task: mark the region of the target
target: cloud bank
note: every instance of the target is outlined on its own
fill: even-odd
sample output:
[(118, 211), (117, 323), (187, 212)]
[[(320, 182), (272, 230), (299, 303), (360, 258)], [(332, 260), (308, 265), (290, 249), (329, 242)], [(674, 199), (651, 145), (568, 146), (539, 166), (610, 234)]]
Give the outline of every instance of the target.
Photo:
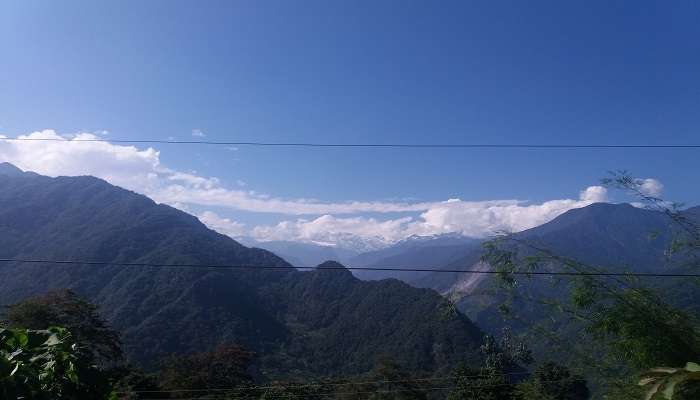
[[(504, 200), (473, 202), (457, 199), (429, 202), (374, 202), (370, 201), (326, 202), (301, 199), (285, 199), (240, 189), (245, 185), (240, 183), (232, 190), (218, 179), (169, 168), (160, 162), (160, 152), (153, 148), (141, 149), (137, 147), (100, 142), (70, 143), (76, 141), (101, 138), (91, 133), (81, 133), (69, 138), (62, 136), (50, 129), (19, 137), (30, 139), (49, 139), (53, 141), (0, 141), (0, 161), (10, 162), (23, 169), (50, 176), (92, 175), (106, 180), (113, 184), (147, 195), (156, 201), (184, 209), (191, 205), (264, 213), (286, 214), (293, 217), (272, 225), (248, 226), (209, 211), (200, 214), (199, 218), (211, 228), (233, 237), (248, 235), (261, 240), (287, 240), (333, 244), (340, 244), (360, 240), (374, 247), (387, 245), (412, 235), (431, 235), (456, 232), (473, 237), (484, 237), (500, 231), (520, 231), (542, 224), (571, 209), (583, 207), (592, 203), (608, 201), (606, 188), (599, 186), (591, 186), (582, 191), (578, 199), (558, 199), (535, 204), (516, 200)], [(658, 196), (663, 188), (661, 182), (650, 178), (643, 181), (642, 189), (649, 195)], [(383, 219), (366, 217), (362, 213), (401, 213), (414, 215)]]
[(90, 133), (81, 133), (69, 138), (59, 135), (54, 130), (45, 130), (18, 137), (26, 139), (49, 139), (53, 141), (0, 141), (0, 160), (10, 162), (23, 169), (50, 176), (92, 175), (106, 180), (116, 185), (147, 195), (156, 201), (168, 204), (194, 204), (206, 206), (216, 206), (254, 212), (290, 214), (295, 215), (348, 214), (366, 212), (397, 212), (420, 211), (429, 207), (429, 203), (416, 204), (379, 202), (357, 202), (329, 203), (297, 199), (283, 199), (244, 190), (226, 188), (216, 177), (204, 177), (191, 173), (170, 169), (160, 163), (160, 151), (150, 148), (141, 150), (133, 146), (118, 145), (105, 142), (84, 142), (100, 138)]
[(569, 199), (548, 201), (540, 204), (528, 204), (516, 200), (472, 202), (455, 199), (433, 203), (417, 217), (405, 217), (380, 221), (376, 219), (364, 217), (339, 218), (332, 215), (323, 215), (314, 219), (302, 219), (283, 221), (275, 225), (255, 227), (251, 232), (252, 236), (260, 240), (281, 240), (343, 244), (352, 237), (360, 237), (370, 239), (372, 247), (382, 247), (413, 235), (426, 236), (450, 233), (459, 233), (467, 236), (479, 238), (490, 236), (500, 232), (517, 232), (540, 225), (571, 209), (583, 207), (593, 203), (607, 200), (607, 190), (600, 186), (592, 186), (581, 192), (580, 200)]

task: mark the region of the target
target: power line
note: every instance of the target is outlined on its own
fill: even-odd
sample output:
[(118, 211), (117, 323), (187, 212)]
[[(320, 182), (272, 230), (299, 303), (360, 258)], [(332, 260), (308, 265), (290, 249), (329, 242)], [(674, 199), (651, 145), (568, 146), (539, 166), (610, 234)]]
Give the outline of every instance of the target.
[(118, 266), (123, 267), (168, 268), (191, 268), (233, 270), (253, 269), (266, 270), (309, 270), (322, 271), (329, 270), (334, 271), (338, 270), (377, 271), (412, 272), (460, 273), (498, 275), (502, 274), (536, 276), (599, 276), (622, 277), (700, 277), (700, 273), (627, 273), (605, 272), (529, 271), (510, 271), (506, 272), (490, 270), (456, 269), (415, 268), (389, 267), (347, 267), (340, 265), (335, 265), (314, 267), (296, 267), (289, 265), (251, 265), (211, 264), (173, 264), (138, 262), (118, 262), (71, 260), (10, 259), (0, 259), (1, 263), (53, 264), (58, 265)]
[(168, 390), (139, 390), (127, 392), (125, 391), (117, 392), (118, 394), (125, 393), (177, 393), (200, 392), (230, 391), (234, 390), (256, 389), (271, 389), (283, 387), (289, 389), (306, 388), (310, 387), (337, 386), (365, 385), (376, 384), (409, 383), (455, 380), (467, 378), (476, 378), (501, 377), (523, 375), (529, 375), (531, 372), (510, 372), (487, 375), (483, 374), (477, 375), (453, 376), (445, 377), (413, 378), (394, 380), (390, 380), (346, 382), (313, 383), (309, 384), (298, 384), (282, 385), (284, 384), (261, 386), (255, 386), (235, 388), (190, 389)]
[[(456, 387), (429, 387), (427, 388), (417, 388), (395, 389), (383, 389), (363, 391), (332, 392), (324, 393), (305, 393), (302, 395), (306, 396), (319, 397), (346, 395), (369, 394), (385, 394), (411, 392), (439, 391), (446, 390), (452, 390)], [(220, 394), (211, 394), (213, 395), (204, 394), (199, 397), (191, 397), (179, 399), (182, 400), (212, 400), (223, 399), (220, 397), (213, 397), (242, 392), (253, 392), (258, 390), (256, 389), (243, 389), (241, 390), (233, 390)], [(512, 384), (496, 384), (492, 385), (468, 386), (471, 388), (481, 388), (507, 386)], [(151, 399), (154, 400), (170, 400), (166, 398), (161, 399)], [(159, 392), (163, 394), (168, 392)]]
[(700, 148), (700, 144), (554, 144), (520, 143), (501, 144), (493, 143), (419, 143), (415, 144), (407, 143), (329, 143), (307, 142), (269, 142), (247, 141), (214, 141), (194, 140), (122, 139), (75, 139), (69, 140), (57, 138), (28, 138), (0, 138), (3, 141), (31, 142), (92, 143), (137, 144), (158, 144), (244, 146), (269, 147), (300, 147), (323, 148), (402, 148), (406, 149), (417, 148), (450, 149), (487, 149), (491, 148), (502, 149), (696, 149)]
[[(176, 390), (146, 391), (127, 391), (117, 392), (117, 394), (145, 394), (147, 393), (160, 394), (196, 392), (208, 392), (219, 391), (219, 393), (203, 394), (201, 396), (219, 396), (223, 394), (230, 394), (234, 392), (249, 392), (272, 389), (288, 389), (301, 388), (315, 386), (324, 386), (323, 384), (304, 385), (290, 386), (280, 385), (243, 387), (226, 389)], [(333, 392), (325, 393), (306, 393), (305, 396), (325, 396), (334, 395), (357, 394), (392, 393), (419, 391), (448, 390), (459, 389), (457, 385), (452, 386), (426, 387), (369, 390), (359, 391)], [(514, 384), (511, 382), (471, 385), (466, 385), (464, 389), (471, 388), (487, 388), (509, 386)], [(554, 383), (566, 381), (570, 381), (576, 378), (570, 377), (553, 380), (539, 380), (540, 383)], [(350, 382), (345, 385), (385, 384), (391, 383), (391, 381), (377, 381), (373, 382), (357, 383)], [(492, 377), (487, 375), (481, 375), (477, 376), (472, 376), (454, 377), (449, 379), (458, 380), (466, 378), (487, 378)], [(215, 397), (200, 397), (189, 397), (188, 399), (196, 399), (217, 398)], [(396, 382), (412, 382), (411, 380), (395, 381)], [(325, 386), (332, 386), (332, 384), (326, 384)], [(501, 374), (493, 376), (501, 376)]]

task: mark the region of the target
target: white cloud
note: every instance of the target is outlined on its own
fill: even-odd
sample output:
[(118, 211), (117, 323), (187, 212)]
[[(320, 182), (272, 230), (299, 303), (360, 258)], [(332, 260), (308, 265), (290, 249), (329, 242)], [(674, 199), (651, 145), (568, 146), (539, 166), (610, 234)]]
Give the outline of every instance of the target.
[(100, 139), (96, 136), (88, 133), (77, 134), (71, 139), (67, 139), (50, 130), (46, 130), (19, 137), (35, 139), (50, 139), (59, 141), (0, 141), (0, 160), (10, 162), (25, 170), (30, 170), (42, 174), (52, 176), (65, 175), (69, 176), (84, 175), (93, 175), (104, 179), (114, 184), (144, 193), (151, 193), (158, 185), (160, 176), (165, 170), (160, 164), (158, 151), (151, 148), (140, 150), (132, 146), (118, 146), (103, 142), (68, 143), (75, 140)]
[(224, 218), (213, 212), (209, 211), (206, 211), (197, 216), (199, 220), (210, 228), (224, 234), (235, 238), (246, 235), (246, 231), (245, 224), (234, 221), (228, 218)]
[(202, 131), (204, 130), (198, 129), (193, 129), (191, 132), (192, 136), (197, 137), (204, 137), (207, 135)]
[(51, 129), (26, 135), (19, 138), (50, 139), (56, 141), (0, 141), (0, 161), (8, 161), (23, 169), (50, 176), (94, 175), (116, 185), (147, 195), (157, 201), (168, 204), (195, 204), (209, 206), (217, 206), (246, 211), (290, 214), (295, 215), (314, 214), (318, 215), (346, 213), (420, 211), (427, 209), (427, 204), (394, 203), (388, 202), (362, 202), (330, 203), (301, 199), (285, 200), (247, 190), (236, 190), (225, 188), (218, 179), (171, 169), (161, 164), (159, 152), (152, 148), (141, 150), (133, 146), (118, 145), (105, 142), (92, 142), (70, 143), (76, 141), (99, 138), (91, 133), (80, 133), (71, 138), (63, 137)]
[[(380, 201), (325, 202), (306, 199), (282, 199), (248, 190), (226, 188), (218, 178), (201, 176), (196, 173), (174, 170), (161, 164), (159, 152), (153, 148), (139, 149), (133, 146), (116, 145), (106, 142), (92, 142), (70, 143), (74, 141), (99, 138), (93, 134), (81, 133), (70, 140), (50, 130), (32, 133), (22, 137), (51, 139), (56, 141), (0, 141), (0, 161), (8, 161), (23, 169), (50, 176), (67, 175), (93, 175), (125, 188), (148, 195), (156, 201), (187, 210), (191, 206), (211, 206), (253, 212), (319, 216), (285, 221), (269, 226), (260, 226), (249, 229), (244, 225), (210, 212), (204, 213), (199, 216), (204, 223), (223, 233), (235, 236), (246, 234), (265, 240), (292, 240), (331, 243), (346, 243), (360, 239), (371, 246), (385, 245), (412, 235), (427, 235), (456, 232), (475, 237), (483, 237), (499, 231), (520, 231), (546, 222), (568, 210), (607, 200), (606, 188), (593, 186), (581, 191), (579, 199), (561, 199), (535, 204), (514, 200), (472, 202), (455, 199), (434, 202)], [(385, 220), (360, 216), (342, 216), (342, 214), (410, 212), (418, 215)], [(649, 179), (644, 182), (651, 194), (661, 190), (662, 186), (658, 181)]]
[[(411, 217), (382, 221), (373, 218), (361, 217), (338, 218), (331, 215), (324, 215), (312, 220), (300, 219), (293, 221), (284, 221), (272, 226), (257, 226), (251, 232), (252, 236), (260, 240), (286, 240), (319, 243), (331, 243), (351, 247), (379, 248), (405, 238), (405, 225), (411, 221)], [(363, 243), (355, 243), (359, 241)]]
[(639, 190), (644, 194), (648, 196), (655, 197), (659, 197), (662, 192), (664, 187), (662, 183), (658, 180), (653, 178), (648, 178), (646, 179), (641, 179), (639, 182)]
[(171, 202), (193, 203), (208, 206), (220, 206), (255, 212), (277, 213), (297, 215), (342, 214), (349, 214), (367, 212), (376, 212), (380, 213), (421, 211), (429, 208), (431, 203), (414, 203), (360, 202), (328, 203), (299, 199), (287, 200), (272, 197), (252, 191), (232, 190), (219, 186), (194, 190), (188, 185), (170, 185), (151, 195), (160, 201)]
[(593, 186), (582, 191), (580, 200), (567, 199), (547, 201), (539, 204), (529, 204), (514, 200), (473, 202), (454, 199), (430, 204), (428, 209), (421, 213), (418, 218), (408, 217), (381, 221), (373, 218), (360, 217), (340, 218), (329, 215), (324, 215), (315, 219), (299, 219), (291, 221), (284, 221), (272, 226), (258, 226), (252, 230), (252, 235), (259, 240), (284, 240), (308, 242), (322, 242), (341, 243), (352, 238), (363, 238), (371, 240), (377, 246), (389, 244), (413, 235), (425, 236), (455, 232), (472, 237), (486, 237), (503, 231), (516, 232), (528, 229), (545, 223), (569, 210), (607, 200), (605, 187)]
[(174, 171), (168, 171), (171, 172), (167, 175), (166, 179), (170, 181), (183, 183), (193, 188), (200, 189), (211, 189), (219, 186), (219, 180), (216, 178), (204, 178), (197, 175), (193, 173), (185, 173)]
[(597, 202), (607, 202), (608, 200), (607, 193), (607, 189), (602, 186), (591, 186), (583, 190), (580, 194), (580, 201)]
[(605, 189), (594, 185), (582, 191), (579, 200), (567, 199), (547, 201), (539, 204), (528, 204), (524, 202), (512, 200), (483, 202), (469, 202), (455, 199), (436, 204), (420, 215), (421, 219), (409, 225), (408, 229), (412, 234), (421, 235), (428, 235), (455, 232), (474, 237), (485, 237), (502, 231), (513, 232), (525, 230), (542, 224), (571, 209), (584, 207), (593, 203), (606, 200)]

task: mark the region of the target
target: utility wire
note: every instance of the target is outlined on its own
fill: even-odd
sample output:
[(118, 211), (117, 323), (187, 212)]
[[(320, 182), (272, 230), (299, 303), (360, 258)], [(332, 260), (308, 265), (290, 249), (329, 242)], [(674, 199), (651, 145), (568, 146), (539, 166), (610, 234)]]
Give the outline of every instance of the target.
[(479, 378), (512, 376), (521, 375), (527, 375), (531, 373), (527, 372), (509, 372), (490, 375), (483, 375), (485, 374), (476, 375), (458, 376), (422, 378), (414, 378), (395, 380), (390, 380), (347, 382), (338, 383), (338, 382), (323, 383), (279, 385), (256, 386), (236, 388), (193, 389), (166, 390), (121, 391), (116, 393), (120, 394), (125, 393), (175, 393), (198, 392), (229, 391), (235, 390), (258, 389), (272, 389), (282, 387), (288, 389), (292, 389), (312, 387), (335, 386), (365, 385), (374, 384), (408, 383), (437, 381), (456, 380), (466, 378)]
[[(406, 388), (402, 389), (382, 389), (362, 391), (331, 392), (327, 393), (313, 393), (305, 394), (305, 396), (328, 396), (356, 394), (393, 393), (419, 391), (448, 390), (458, 389), (458, 386), (451, 386)], [(222, 393), (208, 395), (204, 394), (201, 396), (218, 396), (241, 392), (250, 392), (271, 389), (290, 389), (303, 387), (305, 386), (295, 386), (274, 385), (272, 386), (264, 386), (244, 387), (228, 389), (220, 389)], [(468, 385), (464, 388), (483, 388), (500, 387), (514, 385), (510, 382), (494, 384)], [(131, 391), (117, 392), (117, 394), (127, 394), (131, 393), (136, 394), (152, 393), (157, 394), (175, 393), (184, 391), (170, 391), (165, 390), (161, 391)], [(537, 381), (543, 383), (554, 383), (573, 380), (571, 378), (565, 378), (553, 380), (543, 380)], [(481, 375), (477, 376), (473, 376), (455, 377), (454, 380), (458, 380), (464, 378), (488, 378), (488, 375)], [(187, 399), (214, 399), (218, 397), (203, 397), (192, 397)], [(377, 381), (376, 384), (389, 383), (391, 381)], [(364, 383), (348, 383), (349, 386), (355, 384), (360, 385)]]
[(0, 141), (35, 142), (50, 142), (73, 143), (83, 142), (91, 143), (138, 144), (165, 144), (188, 145), (212, 145), (235, 146), (280, 147), (305, 147), (328, 148), (435, 148), (439, 149), (462, 148), (486, 149), (491, 148), (536, 149), (696, 149), (700, 148), (700, 144), (554, 144), (520, 143), (501, 144), (493, 143), (419, 143), (415, 144), (407, 143), (329, 143), (307, 142), (268, 142), (246, 141), (215, 141), (191, 140), (125, 139), (74, 139), (70, 140), (57, 138), (26, 138), (0, 138)]
[(512, 271), (505, 272), (490, 270), (458, 269), (405, 268), (379, 267), (348, 267), (342, 266), (296, 267), (289, 265), (240, 265), (218, 264), (172, 264), (137, 262), (115, 262), (72, 260), (50, 260), (28, 259), (15, 259), (6, 258), (0, 259), (0, 263), (54, 264), (59, 265), (117, 266), (126, 267), (171, 268), (192, 268), (234, 270), (248, 269), (273, 270), (316, 270), (320, 271), (331, 270), (385, 271), (406, 272), (462, 273), (495, 275), (502, 274), (536, 276), (600, 276), (623, 277), (700, 277), (700, 273), (639, 273), (591, 272), (541, 271)]

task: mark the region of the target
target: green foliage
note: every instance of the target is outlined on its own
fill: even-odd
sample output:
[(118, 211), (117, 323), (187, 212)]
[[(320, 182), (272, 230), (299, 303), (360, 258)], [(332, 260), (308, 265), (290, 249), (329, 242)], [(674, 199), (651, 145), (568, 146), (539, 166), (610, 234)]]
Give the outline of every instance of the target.
[[(220, 342), (232, 339), (261, 354), (259, 364), (263, 374), (275, 378), (366, 374), (372, 367), (375, 354), (390, 353), (410, 371), (449, 370), (461, 360), (476, 354), (483, 333), (462, 314), (440, 315), (443, 298), (433, 291), (414, 288), (394, 280), (367, 282), (356, 280), (349, 271), (323, 271), (303, 272), (281, 269), (241, 269), (233, 273), (211, 268), (128, 268), (117, 266), (66, 265), (4, 263), (0, 271), (0, 303), (7, 303), (59, 286), (69, 287), (99, 306), (104, 319), (120, 333), (129, 360), (147, 369), (157, 368), (156, 361), (169, 353), (188, 354), (212, 349)], [(90, 260), (122, 263), (211, 265), (288, 266), (286, 262), (268, 251), (243, 247), (230, 238), (210, 230), (194, 217), (92, 177), (70, 177), (52, 178), (25, 174), (16, 177), (0, 176), (0, 249), (5, 257), (63, 260)], [(30, 309), (31, 320), (49, 321), (71, 329), (82, 344), (85, 335), (64, 317), (81, 313), (61, 313), (61, 319), (54, 319), (54, 312), (42, 317)], [(91, 349), (98, 348), (95, 340), (109, 335), (88, 335)]]
[(460, 312), (451, 312), (445, 299), (433, 291), (414, 288), (397, 280), (374, 281), (370, 282), (357, 280), (349, 271), (321, 269), (292, 276), (269, 288), (270, 301), (282, 306), (283, 314), (294, 340), (278, 354), (261, 356), (263, 367), (271, 365), (278, 370), (296, 371), (316, 376), (349, 376), (365, 374), (373, 368), (378, 354), (388, 354), (409, 372), (423, 374), (439, 370), (448, 371), (461, 360), (479, 361), (478, 347), (484, 334)]
[(518, 385), (517, 390), (519, 399), (524, 400), (585, 400), (589, 398), (590, 394), (585, 381), (582, 377), (572, 375), (568, 368), (549, 362), (547, 362), (537, 367), (531, 377)]
[(350, 380), (345, 379), (313, 383), (290, 383), (276, 382), (264, 388), (260, 399), (271, 400), (304, 400), (312, 398), (330, 398), (346, 400), (428, 400), (430, 392), (441, 393), (434, 388), (443, 389), (447, 382), (443, 380), (435, 380), (428, 378), (418, 378), (411, 374), (400, 364), (387, 355), (380, 355), (377, 359), (374, 368), (368, 373)]
[(249, 372), (253, 354), (239, 345), (220, 345), (212, 351), (199, 353), (183, 356), (173, 356), (163, 361), (159, 377), (160, 386), (163, 391), (181, 391), (173, 397), (194, 397), (190, 391), (202, 393), (202, 396), (210, 397), (211, 393), (205, 391), (210, 390), (225, 390), (239, 388), (244, 388), (252, 384), (253, 380)]
[(644, 373), (642, 378), (638, 384), (646, 390), (644, 400), (688, 400), (700, 398), (700, 365), (696, 363), (688, 362), (684, 368), (654, 368)]
[[(667, 215), (680, 230), (679, 234), (674, 237), (668, 247), (668, 254), (670, 255), (681, 252), (694, 252), (700, 249), (700, 227), (695, 219), (690, 218), (681, 211), (682, 203), (670, 203), (658, 197), (650, 195), (643, 189), (644, 180), (633, 177), (628, 171), (621, 170), (619, 171), (611, 171), (609, 177), (602, 179), (602, 183), (606, 186), (624, 190), (639, 198), (646, 207), (652, 209), (662, 212)], [(655, 232), (650, 233), (655, 235)]]
[[(568, 277), (569, 298), (560, 299), (557, 305), (558, 310), (572, 314), (577, 320), (585, 322), (584, 328), (596, 337), (609, 343), (614, 357), (625, 361), (633, 370), (640, 370), (658, 365), (682, 365), (689, 359), (700, 357), (700, 333), (696, 319), (691, 315), (668, 304), (653, 290), (641, 287), (631, 278), (621, 278), (615, 281), (603, 278), (583, 275)], [(553, 254), (549, 252), (521, 242), (513, 242), (510, 246), (491, 247), (484, 258), (498, 267), (498, 262), (505, 262), (508, 270), (513, 271), (512, 265), (518, 265), (518, 260), (525, 258), (518, 252), (536, 252), (541, 260), (574, 273), (595, 273), (604, 272), (598, 268), (570, 259)], [(517, 285), (513, 285), (514, 290), (520, 289)]]
[(516, 341), (510, 328), (503, 328), (501, 337), (498, 342), (493, 336), (487, 335), (481, 348), (482, 353), (486, 355), (485, 366), (488, 369), (500, 372), (510, 372), (516, 369), (519, 364), (530, 364), (533, 360), (532, 354), (523, 341)]
[(516, 386), (512, 377), (517, 375), (521, 364), (528, 364), (532, 362), (532, 354), (523, 341), (516, 340), (509, 328), (504, 328), (500, 339), (498, 340), (491, 336), (486, 336), (481, 350), (485, 357), (484, 366), (477, 369), (464, 366), (458, 367), (454, 374), (455, 382), (455, 389), (451, 391), (448, 397), (449, 400), (507, 400), (516, 398)]
[(260, 395), (259, 399), (270, 400), (304, 400), (312, 398), (326, 398), (348, 400), (426, 400), (434, 397), (429, 397), (429, 393), (434, 389), (434, 385), (441, 387), (445, 385), (444, 381), (434, 384), (430, 378), (417, 378), (406, 371), (404, 367), (387, 355), (380, 355), (377, 359), (374, 367), (369, 373), (349, 379), (326, 380), (318, 382), (297, 383), (293, 382), (274, 382), (257, 390)]
[[(603, 385), (618, 392), (625, 374), (633, 374), (658, 365), (682, 366), (690, 359), (700, 359), (700, 332), (697, 320), (694, 316), (669, 304), (652, 289), (642, 287), (632, 278), (622, 277), (614, 279), (586, 275), (568, 277), (563, 283), (568, 290), (565, 295), (551, 301), (552, 309), (571, 316), (571, 320), (595, 340), (596, 351), (602, 352), (607, 364), (616, 366), (612, 372), (619, 375), (605, 376)], [(491, 262), (506, 262), (506, 267), (512, 271), (512, 265), (519, 265), (518, 261), (535, 253), (542, 262), (571, 272), (594, 273), (602, 272), (599, 268), (557, 255), (522, 242), (513, 242), (508, 246), (492, 247), (486, 257)], [(509, 289), (517, 293), (525, 283), (518, 283)], [(519, 252), (525, 252), (526, 256), (521, 256)], [(570, 337), (564, 340), (574, 340)]]
[(107, 377), (82, 357), (78, 345), (73, 339), (69, 331), (63, 328), (53, 327), (45, 330), (11, 329), (0, 329), (0, 399), (34, 399), (38, 400), (61, 399), (107, 399), (111, 392)]
[[(497, 272), (501, 287), (508, 289), (508, 299), (531, 300), (540, 304), (549, 305), (552, 312), (558, 311), (569, 316), (570, 326), (588, 333), (594, 341), (581, 343), (594, 346), (589, 350), (599, 363), (609, 365), (608, 373), (614, 373), (605, 377), (609, 398), (634, 398), (635, 389), (629, 387), (629, 376), (659, 365), (682, 366), (689, 360), (700, 358), (700, 326), (696, 315), (667, 302), (674, 295), (663, 290), (677, 291), (677, 285), (664, 289), (661, 285), (639, 280), (632, 276), (604, 276), (608, 271), (597, 264), (578, 261), (591, 258), (586, 254), (579, 254), (577, 259), (571, 256), (571, 247), (562, 246), (560, 238), (549, 238), (546, 245), (541, 245), (538, 237), (529, 239), (522, 235), (512, 235), (487, 243), (485, 259)], [(671, 205), (660, 199), (646, 195), (641, 187), (642, 182), (622, 172), (603, 182), (607, 185), (624, 189), (636, 195), (651, 209), (662, 213), (647, 211), (653, 218), (663, 217), (670, 228), (651, 232), (654, 241), (663, 236), (664, 243), (670, 243), (666, 259), (650, 259), (639, 262), (651, 269), (682, 251), (684, 261), (695, 260), (700, 247), (700, 231), (692, 214), (679, 211), (677, 205)], [(514, 272), (530, 272), (533, 268), (572, 273), (552, 280), (549, 291), (541, 283), (515, 280)], [(520, 387), (525, 393), (532, 392), (536, 386), (533, 380)], [(605, 253), (592, 245), (588, 253)], [(597, 236), (599, 231), (594, 227), (590, 231)], [(620, 234), (627, 235), (625, 229), (619, 229)], [(620, 266), (614, 272), (625, 271)], [(571, 341), (573, 337), (562, 338)]]
[[(333, 398), (334, 394), (334, 388), (321, 383), (317, 384), (303, 384), (291, 382), (274, 382), (263, 389), (251, 391), (250, 399), (269, 400), (300, 400), (322, 398)], [(241, 394), (238, 398), (243, 398)]]
[(665, 303), (651, 291), (639, 289), (620, 289), (616, 300), (596, 308), (587, 329), (601, 339), (610, 338), (610, 349), (618, 359), (625, 360), (632, 369), (637, 371), (659, 365), (682, 365), (689, 359), (697, 359), (700, 355), (700, 334), (695, 320), (692, 316)]
[(115, 376), (113, 387), (115, 395), (121, 400), (152, 399), (161, 399), (169, 397), (166, 393), (162, 393), (159, 384), (157, 375), (153, 373), (147, 373), (131, 367), (121, 367), (116, 371), (111, 371), (111, 375)]
[(72, 336), (81, 345), (80, 350), (88, 350), (87, 354), (83, 355), (99, 365), (113, 366), (124, 362), (118, 334), (108, 326), (98, 313), (97, 307), (81, 298), (74, 292), (70, 290), (60, 290), (33, 297), (7, 307), (3, 323), (9, 327), (39, 330), (55, 326), (64, 327), (70, 331)]
[(484, 368), (470, 368), (462, 366), (457, 369), (454, 374), (455, 382), (455, 388), (448, 394), (448, 400), (508, 400), (513, 399), (515, 386), (511, 381), (510, 377), (498, 371)]
[(367, 380), (375, 383), (364, 385), (360, 385), (355, 396), (350, 395), (350, 399), (387, 400), (424, 400), (428, 398), (424, 387), (426, 382), (414, 379), (409, 373), (404, 370), (402, 366), (390, 357), (386, 355), (380, 355), (377, 360), (377, 363), (370, 374)]

